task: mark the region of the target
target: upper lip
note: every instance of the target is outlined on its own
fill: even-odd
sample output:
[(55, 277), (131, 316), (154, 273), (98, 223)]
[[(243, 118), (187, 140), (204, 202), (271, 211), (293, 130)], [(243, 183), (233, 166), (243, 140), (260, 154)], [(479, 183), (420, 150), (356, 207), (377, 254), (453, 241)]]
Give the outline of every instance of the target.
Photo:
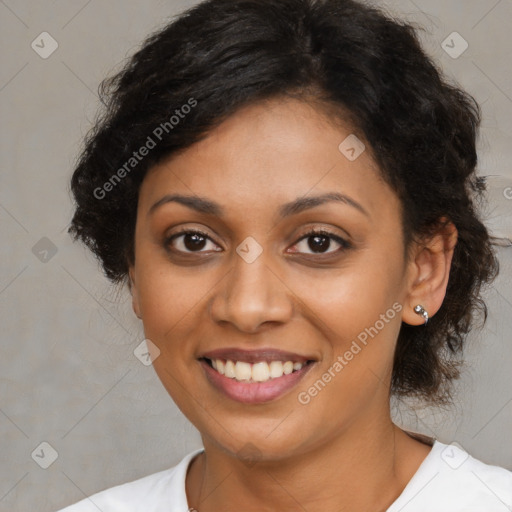
[(220, 359), (235, 361), (241, 361), (250, 363), (254, 363), (264, 361), (288, 361), (304, 363), (310, 360), (314, 360), (314, 357), (309, 357), (286, 351), (278, 350), (269, 348), (265, 348), (253, 350), (249, 350), (237, 348), (224, 348), (210, 351), (202, 354), (199, 358)]

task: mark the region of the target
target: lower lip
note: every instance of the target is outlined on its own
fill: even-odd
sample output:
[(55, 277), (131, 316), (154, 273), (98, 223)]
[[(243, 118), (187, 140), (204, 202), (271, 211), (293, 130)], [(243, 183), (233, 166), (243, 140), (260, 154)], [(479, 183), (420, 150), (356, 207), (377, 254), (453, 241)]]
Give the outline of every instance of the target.
[(308, 372), (315, 363), (310, 363), (304, 366), (300, 369), (289, 374), (276, 378), (272, 378), (265, 382), (258, 382), (240, 381), (222, 375), (214, 369), (204, 360), (199, 360), (205, 372), (207, 378), (212, 385), (230, 398), (241, 403), (254, 404), (263, 403), (278, 399), (291, 390)]

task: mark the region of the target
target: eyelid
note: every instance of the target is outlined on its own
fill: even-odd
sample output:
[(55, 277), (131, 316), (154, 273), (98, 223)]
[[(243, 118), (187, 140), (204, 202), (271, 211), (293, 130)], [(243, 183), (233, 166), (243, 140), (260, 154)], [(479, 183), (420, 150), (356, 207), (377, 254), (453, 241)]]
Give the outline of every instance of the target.
[[(297, 240), (291, 247), (293, 247), (305, 239), (315, 236), (324, 236), (333, 240), (340, 245), (340, 248), (334, 251), (323, 253), (317, 253), (316, 256), (319, 257), (336, 254), (345, 250), (353, 248), (353, 244), (344, 237), (326, 228), (322, 227), (309, 227)], [(304, 254), (297, 251), (296, 254)], [(309, 253), (309, 256), (316, 255)]]
[(300, 236), (299, 240), (307, 236), (315, 233), (319, 233), (336, 238), (336, 237), (347, 241), (351, 238), (349, 234), (345, 230), (341, 230), (341, 228), (337, 228), (342, 231), (344, 234), (334, 231), (334, 227), (327, 227), (323, 224), (309, 224), (305, 227), (301, 228), (300, 233), (303, 233), (295, 236)]
[[(205, 231), (199, 228), (191, 227), (184, 227), (169, 235), (164, 236), (163, 245), (170, 251), (170, 246), (173, 241), (180, 236), (188, 234), (196, 234), (201, 236), (210, 241), (219, 247), (221, 246), (214, 240), (212, 236)], [(202, 254), (209, 251), (184, 251), (174, 250), (179, 254)], [(221, 251), (215, 250), (216, 253)]]

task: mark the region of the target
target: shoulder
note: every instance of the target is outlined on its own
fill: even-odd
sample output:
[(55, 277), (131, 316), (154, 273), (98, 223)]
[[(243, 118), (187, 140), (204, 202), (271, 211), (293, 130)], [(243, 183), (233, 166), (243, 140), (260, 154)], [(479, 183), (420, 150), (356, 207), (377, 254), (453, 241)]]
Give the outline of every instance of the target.
[(185, 490), (185, 477), (190, 462), (202, 449), (187, 454), (176, 466), (170, 468), (121, 485), (116, 486), (97, 493), (63, 509), (57, 512), (99, 512), (117, 512), (121, 510), (125, 512), (159, 512), (164, 510), (168, 512), (182, 511), (188, 509)]
[(457, 444), (445, 444), (436, 440), (431, 451), (396, 502), (389, 508), (387, 512), (419, 512), (436, 510), (438, 512), (510, 512), (512, 508), (512, 472), (502, 467), (487, 464), (473, 457)]

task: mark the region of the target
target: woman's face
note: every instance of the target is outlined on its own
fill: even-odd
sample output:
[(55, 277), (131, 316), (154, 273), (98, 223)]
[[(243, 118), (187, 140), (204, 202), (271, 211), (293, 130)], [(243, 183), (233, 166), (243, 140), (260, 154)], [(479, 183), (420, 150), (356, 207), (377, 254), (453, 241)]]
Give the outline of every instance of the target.
[[(134, 308), (143, 321), (146, 336), (161, 351), (153, 364), (160, 379), (181, 410), (200, 431), (205, 443), (212, 443), (230, 453), (244, 455), (256, 449), (258, 458), (278, 459), (307, 452), (351, 429), (358, 431), (386, 419), (394, 349), (408, 295), (409, 267), (405, 262), (399, 199), (378, 173), (368, 151), (351, 151), (351, 138), (339, 149), (340, 144), (351, 134), (350, 127), (338, 128), (311, 106), (301, 101), (281, 99), (249, 106), (234, 114), (202, 141), (150, 170), (140, 189), (135, 240), (135, 265), (130, 269)], [(238, 379), (220, 374), (205, 358), (223, 361), (215, 366), (232, 376), (232, 360)], [(312, 361), (290, 374), (290, 364), (279, 363)]]

